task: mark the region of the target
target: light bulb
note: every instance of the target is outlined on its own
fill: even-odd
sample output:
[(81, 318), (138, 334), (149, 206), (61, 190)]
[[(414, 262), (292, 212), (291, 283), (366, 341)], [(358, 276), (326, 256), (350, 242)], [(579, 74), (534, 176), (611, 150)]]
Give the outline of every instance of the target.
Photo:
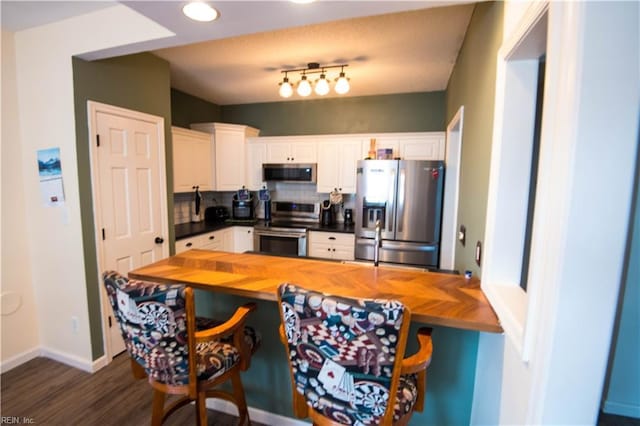
[(345, 76), (345, 72), (341, 72), (338, 79), (336, 81), (335, 89), (336, 93), (340, 94), (344, 94), (348, 92), (350, 88), (350, 86), (348, 80)]
[(301, 81), (298, 83), (297, 92), (299, 95), (305, 97), (310, 95), (312, 90), (311, 86), (308, 80), (307, 79), (306, 75), (303, 75)]
[(316, 82), (315, 87), (315, 93), (322, 96), (327, 94), (329, 91), (329, 84), (326, 78), (325, 77), (325, 73), (321, 74), (319, 80)]
[(285, 77), (280, 85), (279, 93), (281, 97), (287, 98), (291, 96), (293, 94), (293, 90), (292, 86), (289, 82), (289, 78)]
[(209, 22), (215, 20), (219, 15), (218, 11), (207, 4), (200, 2), (192, 2), (187, 4), (183, 8), (183, 13), (191, 19), (202, 22)]

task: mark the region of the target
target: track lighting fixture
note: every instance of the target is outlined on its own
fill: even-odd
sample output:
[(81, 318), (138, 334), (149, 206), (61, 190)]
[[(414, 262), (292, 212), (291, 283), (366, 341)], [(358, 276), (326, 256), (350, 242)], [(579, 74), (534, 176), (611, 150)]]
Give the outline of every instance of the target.
[(308, 78), (308, 74), (316, 73), (320, 73), (320, 77), (315, 81), (313, 90), (318, 95), (323, 96), (329, 93), (330, 89), (330, 81), (327, 77), (327, 70), (336, 68), (340, 68), (339, 76), (335, 80), (335, 85), (334, 89), (337, 94), (341, 95), (346, 93), (350, 90), (349, 79), (345, 76), (344, 69), (348, 64), (322, 66), (318, 63), (313, 62), (308, 64), (307, 68), (284, 70), (280, 71), (285, 74), (283, 80), (280, 84), (279, 95), (288, 99), (293, 93), (293, 85), (289, 82), (288, 73), (300, 72), (301, 76), (296, 89), (298, 95), (305, 97), (310, 95), (312, 91), (312, 85)]

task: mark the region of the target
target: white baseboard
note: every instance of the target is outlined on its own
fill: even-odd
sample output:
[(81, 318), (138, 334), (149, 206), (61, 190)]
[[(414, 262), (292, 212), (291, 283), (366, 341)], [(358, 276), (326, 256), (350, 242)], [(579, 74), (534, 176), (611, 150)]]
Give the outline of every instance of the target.
[[(279, 426), (309, 426), (309, 423), (299, 420), (276, 414), (248, 406), (249, 416), (252, 422), (256, 422), (268, 425)], [(237, 407), (232, 403), (228, 401), (220, 399), (207, 399), (206, 404), (207, 408), (236, 416), (238, 415)]]
[(610, 414), (634, 418), (640, 418), (640, 406), (622, 403), (607, 401), (606, 400), (603, 409), (604, 412)]
[(82, 370), (90, 373), (94, 373), (108, 364), (106, 356), (103, 356), (94, 361), (90, 361), (62, 352), (46, 348), (37, 347), (22, 353), (0, 363), (0, 373), (4, 373), (33, 359), (42, 356)]
[[(75, 368), (91, 373), (95, 372), (94, 365), (94, 361), (83, 359), (74, 355), (69, 354), (47, 348), (41, 348), (40, 355), (62, 363)], [(96, 361), (98, 363), (100, 359)]]
[(10, 358), (4, 361), (0, 365), (0, 373), (4, 373), (35, 358), (41, 355), (41, 348), (37, 347), (17, 355)]

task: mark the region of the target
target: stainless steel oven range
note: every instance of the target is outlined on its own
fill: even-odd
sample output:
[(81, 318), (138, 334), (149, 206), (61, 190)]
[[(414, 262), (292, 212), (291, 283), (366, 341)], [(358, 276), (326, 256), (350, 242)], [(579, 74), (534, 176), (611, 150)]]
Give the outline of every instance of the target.
[(271, 201), (272, 218), (271, 222), (262, 222), (254, 225), (254, 251), (267, 254), (294, 256), (307, 256), (307, 231), (310, 223), (318, 223), (320, 212), (319, 203), (302, 203), (279, 201)]

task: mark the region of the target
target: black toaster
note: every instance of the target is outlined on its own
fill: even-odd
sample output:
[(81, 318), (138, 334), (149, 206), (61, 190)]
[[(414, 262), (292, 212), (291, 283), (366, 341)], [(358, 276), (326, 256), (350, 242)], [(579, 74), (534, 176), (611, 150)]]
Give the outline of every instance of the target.
[(209, 223), (221, 223), (230, 218), (228, 207), (223, 206), (213, 206), (205, 208), (205, 221)]

